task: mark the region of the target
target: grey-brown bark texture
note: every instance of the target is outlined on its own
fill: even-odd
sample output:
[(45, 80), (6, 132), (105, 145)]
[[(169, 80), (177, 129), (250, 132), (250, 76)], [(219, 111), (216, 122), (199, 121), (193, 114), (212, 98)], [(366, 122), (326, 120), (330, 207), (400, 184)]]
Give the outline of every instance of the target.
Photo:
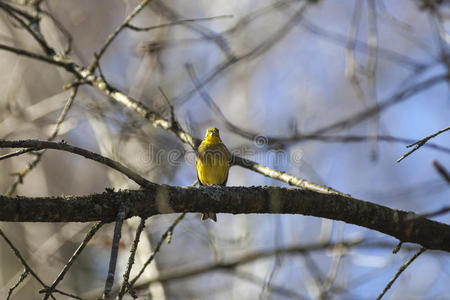
[(198, 212), (209, 211), (234, 214), (247, 213), (269, 213), (300, 214), (339, 220), (371, 229), (393, 236), (401, 241), (417, 243), (429, 249), (450, 251), (450, 226), (445, 224), (422, 218), (414, 213), (394, 209), (368, 202), (335, 194), (326, 194), (298, 189), (274, 187), (178, 187), (163, 185), (155, 185), (142, 190), (125, 190), (119, 191), (107, 190), (103, 193), (81, 196), (40, 197), (33, 198), (27, 197), (12, 197), (0, 196), (0, 221), (27, 222), (79, 222), (102, 221), (111, 222), (115, 220), (119, 207), (123, 202), (129, 208), (127, 217), (137, 216), (148, 217), (154, 215), (181, 212)]

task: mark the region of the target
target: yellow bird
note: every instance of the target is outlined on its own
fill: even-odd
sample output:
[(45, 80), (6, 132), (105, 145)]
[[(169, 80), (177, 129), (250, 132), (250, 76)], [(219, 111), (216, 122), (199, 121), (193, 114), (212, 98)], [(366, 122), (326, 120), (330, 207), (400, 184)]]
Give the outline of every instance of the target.
[[(220, 138), (219, 131), (217, 128), (209, 128), (207, 131), (204, 139), (198, 148), (196, 162), (197, 178), (200, 185), (221, 185), (225, 186), (228, 178), (231, 156), (227, 148), (222, 142)], [(212, 212), (207, 212), (202, 214), (202, 222), (209, 218), (216, 222), (217, 220), (216, 213)]]

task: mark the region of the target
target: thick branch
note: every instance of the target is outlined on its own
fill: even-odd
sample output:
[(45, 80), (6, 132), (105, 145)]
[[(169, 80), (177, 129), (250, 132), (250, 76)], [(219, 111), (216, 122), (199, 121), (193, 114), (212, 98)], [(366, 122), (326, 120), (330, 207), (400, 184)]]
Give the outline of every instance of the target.
[(397, 238), (401, 241), (417, 243), (429, 249), (436, 249), (450, 252), (450, 226), (445, 224), (422, 218), (411, 220), (415, 214), (336, 194), (327, 194), (304, 190), (273, 187), (204, 187), (200, 188), (186, 187), (177, 187), (162, 185), (155, 185), (143, 190), (126, 190), (116, 192), (109, 190), (101, 194), (81, 196), (38, 197), (34, 198), (26, 197), (12, 197), (0, 196), (0, 221), (31, 222), (80, 222), (101, 221), (110, 222), (114, 221), (120, 206), (124, 202), (129, 209), (127, 217), (138, 216), (146, 218), (153, 215), (180, 212), (202, 212), (206, 211), (237, 214), (265, 213), (300, 214), (338, 220), (375, 230)]

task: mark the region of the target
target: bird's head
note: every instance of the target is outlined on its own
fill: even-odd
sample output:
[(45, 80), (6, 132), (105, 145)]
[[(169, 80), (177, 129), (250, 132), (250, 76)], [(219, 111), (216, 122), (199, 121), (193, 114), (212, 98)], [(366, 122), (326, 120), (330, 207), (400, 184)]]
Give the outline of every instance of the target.
[(206, 130), (205, 138), (210, 137), (215, 137), (220, 139), (219, 130), (216, 128), (210, 128)]

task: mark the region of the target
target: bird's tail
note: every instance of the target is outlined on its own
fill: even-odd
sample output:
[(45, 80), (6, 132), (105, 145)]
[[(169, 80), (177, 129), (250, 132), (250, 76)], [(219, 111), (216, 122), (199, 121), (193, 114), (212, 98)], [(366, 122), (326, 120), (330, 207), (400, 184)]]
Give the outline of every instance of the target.
[(211, 219), (212, 221), (217, 222), (217, 218), (216, 213), (212, 212), (205, 212), (207, 213), (203, 213), (201, 220), (204, 221), (208, 220), (206, 219)]

